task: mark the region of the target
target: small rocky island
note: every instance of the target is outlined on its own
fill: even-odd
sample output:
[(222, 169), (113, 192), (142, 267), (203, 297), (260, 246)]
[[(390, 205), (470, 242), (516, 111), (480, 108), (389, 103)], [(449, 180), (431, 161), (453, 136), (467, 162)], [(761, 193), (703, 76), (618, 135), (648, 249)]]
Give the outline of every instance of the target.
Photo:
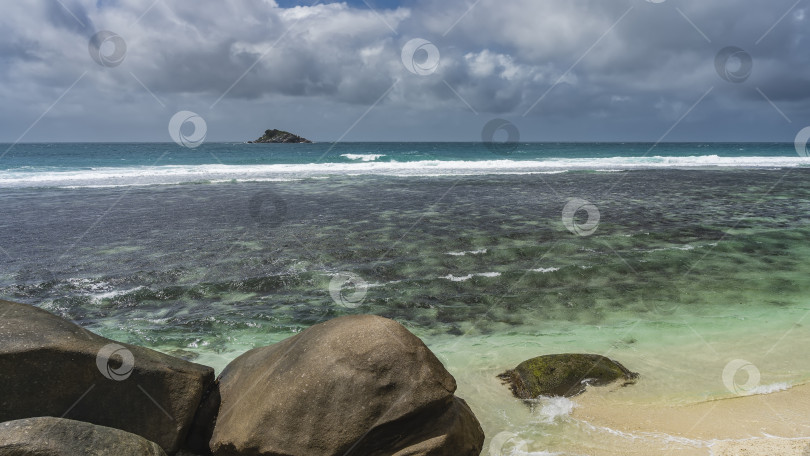
[(248, 143), (312, 143), (312, 141), (283, 130), (271, 129), (273, 130), (266, 130), (263, 136), (253, 141), (248, 141)]

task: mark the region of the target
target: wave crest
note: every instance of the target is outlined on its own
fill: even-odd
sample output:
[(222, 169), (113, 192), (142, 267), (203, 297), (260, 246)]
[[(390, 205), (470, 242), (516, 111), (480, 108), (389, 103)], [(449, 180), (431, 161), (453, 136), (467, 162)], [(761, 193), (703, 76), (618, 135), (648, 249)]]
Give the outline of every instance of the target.
[(630, 157), (524, 160), (443, 161), (438, 159), (408, 162), (378, 162), (379, 154), (343, 154), (356, 157), (352, 163), (270, 164), (260, 165), (226, 165), (220, 164), (119, 167), (104, 167), (76, 170), (55, 170), (51, 168), (19, 168), (0, 171), (0, 188), (27, 187), (100, 187), (168, 184), (261, 181), (279, 181), (339, 175), (345, 176), (360, 175), (424, 176), (558, 173), (570, 171), (587, 171), (608, 172), (647, 169), (766, 168), (770, 169), (808, 167), (810, 163), (805, 157), (720, 157), (716, 155), (685, 157)]

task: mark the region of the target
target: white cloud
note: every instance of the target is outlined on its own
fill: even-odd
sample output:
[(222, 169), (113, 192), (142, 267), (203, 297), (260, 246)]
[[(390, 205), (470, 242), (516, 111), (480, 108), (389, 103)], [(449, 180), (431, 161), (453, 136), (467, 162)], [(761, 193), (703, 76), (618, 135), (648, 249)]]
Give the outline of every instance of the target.
[[(340, 2), (282, 9), (274, 1), (158, 2), (143, 0), (100, 2), (93, 0), (38, 1), (5, 3), (0, 25), (0, 90), (5, 106), (0, 122), (17, 127), (19, 116), (32, 121), (84, 72), (84, 77), (51, 115), (81, 125), (86, 121), (74, 113), (85, 111), (89, 119), (113, 110), (132, 113), (127, 122), (139, 122), (137, 110), (158, 108), (152, 94), (169, 106), (194, 104), (209, 107), (227, 91), (219, 107), (240, 99), (260, 112), (268, 101), (274, 109), (302, 104), (362, 112), (393, 86), (390, 95), (380, 103), (393, 118), (409, 118), (412, 111), (422, 112), (426, 123), (444, 122), (457, 129), (449, 117), (470, 111), (467, 104), (481, 114), (520, 116), (545, 93), (531, 116), (555, 122), (581, 122), (593, 113), (622, 109), (621, 115), (668, 123), (710, 86), (717, 85), (715, 109), (724, 109), (735, 103), (767, 111), (754, 87), (771, 94), (790, 114), (806, 110), (810, 96), (810, 56), (804, 51), (808, 33), (804, 26), (804, 9), (798, 9), (756, 45), (757, 41), (794, 2), (752, 2), (744, 8), (732, 0), (682, 0), (677, 6), (691, 24), (671, 5), (639, 1), (565, 0), (481, 0), (472, 9), (468, 0), (420, 1), (407, 8), (374, 11)], [(755, 70), (747, 84), (731, 86), (715, 74), (713, 58), (720, 47), (730, 44), (740, 45), (754, 56)], [(437, 73), (423, 77), (409, 73), (399, 59), (403, 44), (414, 37), (430, 40), (441, 52), (441, 61)], [(88, 40), (96, 30), (111, 30), (126, 39), (127, 57), (119, 67), (103, 68), (88, 55)], [(3, 130), (3, 140), (16, 140), (16, 131)]]

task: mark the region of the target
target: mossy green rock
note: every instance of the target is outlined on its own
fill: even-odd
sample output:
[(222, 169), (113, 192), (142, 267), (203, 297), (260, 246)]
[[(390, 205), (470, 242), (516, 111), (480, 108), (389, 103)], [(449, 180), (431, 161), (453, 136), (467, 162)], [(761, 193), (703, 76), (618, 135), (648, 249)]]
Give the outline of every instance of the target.
[(505, 383), (509, 384), (515, 396), (522, 399), (533, 399), (539, 396), (559, 396), (570, 397), (582, 393), (587, 385), (601, 386), (621, 381), (624, 385), (634, 383), (639, 374), (632, 372), (619, 363), (604, 356), (591, 354), (555, 354), (541, 356), (524, 361), (514, 369), (505, 372), (499, 376)]

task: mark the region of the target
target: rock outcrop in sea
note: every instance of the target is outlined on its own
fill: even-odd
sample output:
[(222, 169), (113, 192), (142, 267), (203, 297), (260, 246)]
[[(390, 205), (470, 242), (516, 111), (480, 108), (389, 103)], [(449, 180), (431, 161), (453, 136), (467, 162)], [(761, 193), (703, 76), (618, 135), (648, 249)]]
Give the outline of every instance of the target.
[[(465, 401), (455, 396), (456, 381), (423, 342), (397, 322), (377, 316), (348, 316), (318, 324), (277, 344), (248, 351), (228, 365), (215, 382), (212, 369), (144, 348), (111, 341), (36, 307), (0, 299), (0, 423), (0, 454), (10, 447), (23, 448), (31, 455), (94, 454), (172, 455), (182, 449), (215, 456), (347, 455), (479, 456), (485, 437), (479, 423)], [(64, 450), (49, 450), (54, 444)]]
[(601, 355), (589, 354), (555, 354), (536, 357), (520, 363), (515, 369), (509, 370), (499, 375), (503, 382), (509, 385), (514, 395), (521, 399), (534, 399), (540, 396), (560, 396), (569, 397), (577, 395), (585, 391), (586, 386), (602, 386), (616, 382), (621, 382), (625, 384), (632, 384), (638, 376), (619, 363)]
[(253, 141), (248, 141), (248, 143), (309, 143), (313, 142), (307, 139), (285, 131), (274, 129), (270, 130), (266, 130), (263, 136)]

